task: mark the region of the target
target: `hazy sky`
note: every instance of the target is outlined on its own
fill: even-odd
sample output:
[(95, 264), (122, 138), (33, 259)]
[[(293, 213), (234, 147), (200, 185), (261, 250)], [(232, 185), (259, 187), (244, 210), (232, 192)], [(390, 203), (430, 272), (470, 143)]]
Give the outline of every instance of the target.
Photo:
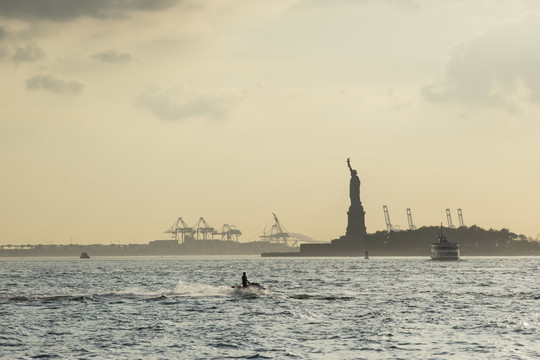
[(75, 243), (144, 243), (169, 236), (163, 233), (179, 217), (194, 225), (201, 216), (216, 228), (232, 223), (244, 233), (242, 241), (257, 240), (275, 212), (288, 230), (327, 241), (345, 234), (349, 202), (347, 157), (359, 174), (368, 233), (385, 229), (382, 205), (388, 205), (393, 224), (407, 228), (406, 209), (411, 207), (415, 226), (446, 224), (445, 209), (450, 208), (457, 225), (457, 209), (462, 208), (466, 225), (509, 230), (535, 238), (540, 231), (540, 5), (539, 1), (291, 0), (207, 0), (1, 0), (0, 5), (0, 244)]

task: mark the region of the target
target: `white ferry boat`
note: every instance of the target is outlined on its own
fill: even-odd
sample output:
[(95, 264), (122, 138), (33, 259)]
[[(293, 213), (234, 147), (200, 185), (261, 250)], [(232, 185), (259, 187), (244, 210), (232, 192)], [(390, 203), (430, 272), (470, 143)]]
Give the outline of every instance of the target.
[(439, 232), (437, 235), (437, 242), (431, 244), (431, 260), (458, 260), (460, 255), (459, 246), (458, 242), (449, 242), (446, 237), (442, 232), (442, 225)]

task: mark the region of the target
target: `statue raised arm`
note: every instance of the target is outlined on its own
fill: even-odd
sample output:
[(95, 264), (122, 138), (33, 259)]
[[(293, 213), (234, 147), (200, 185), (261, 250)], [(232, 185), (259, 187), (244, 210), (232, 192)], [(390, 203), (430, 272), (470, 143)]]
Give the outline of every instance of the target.
[(351, 205), (359, 205), (361, 204), (360, 199), (360, 180), (357, 174), (357, 171), (353, 169), (352, 168), (350, 164), (350, 158), (347, 159), (347, 164), (351, 174), (350, 185), (350, 195)]

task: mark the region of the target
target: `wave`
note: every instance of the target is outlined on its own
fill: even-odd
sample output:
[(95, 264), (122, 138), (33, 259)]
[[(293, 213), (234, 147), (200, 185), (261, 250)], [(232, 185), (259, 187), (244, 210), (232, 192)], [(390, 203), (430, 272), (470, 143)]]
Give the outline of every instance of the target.
[(39, 302), (44, 303), (70, 301), (79, 301), (84, 302), (88, 301), (111, 300), (115, 300), (121, 302), (129, 300), (146, 300), (151, 301), (183, 297), (217, 297), (221, 296), (225, 297), (230, 296), (236, 297), (249, 296), (256, 296), (267, 293), (261, 289), (251, 289), (235, 288), (223, 285), (219, 286), (197, 283), (189, 284), (179, 280), (174, 289), (147, 290), (136, 287), (128, 288), (113, 292), (93, 294), (89, 295), (81, 294), (33, 295), (15, 295), (4, 297), (0, 297), (0, 303), (8, 302)]
[(67, 301), (90, 301), (95, 300), (94, 296), (88, 295), (47, 295), (25, 296), (21, 296), (17, 295), (17, 296), (8, 297), (3, 301), (12, 302), (41, 302), (46, 303), (50, 302)]
[(234, 289), (228, 286), (216, 286), (205, 284), (197, 283), (189, 284), (179, 280), (174, 290), (170, 295), (181, 296), (229, 296), (234, 294)]
[(336, 300), (351, 300), (355, 298), (348, 296), (341, 296), (321, 295), (320, 295), (298, 294), (293, 295), (289, 296), (289, 298), (299, 300), (305, 300), (309, 299), (320, 300), (327, 300), (331, 301)]

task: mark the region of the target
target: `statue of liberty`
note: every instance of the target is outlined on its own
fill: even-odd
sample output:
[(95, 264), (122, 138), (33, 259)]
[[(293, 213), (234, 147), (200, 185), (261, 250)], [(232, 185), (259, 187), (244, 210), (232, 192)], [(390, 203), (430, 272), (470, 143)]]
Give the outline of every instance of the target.
[(361, 205), (360, 198), (360, 180), (357, 174), (357, 171), (353, 169), (352, 168), (350, 164), (350, 158), (347, 158), (347, 163), (351, 173), (350, 186), (350, 194), (351, 206), (360, 205)]
[(345, 238), (357, 242), (362, 241), (367, 235), (365, 224), (365, 213), (360, 198), (360, 180), (357, 174), (357, 171), (353, 169), (350, 164), (350, 158), (347, 159), (347, 164), (351, 174), (350, 183), (350, 196), (351, 204), (347, 213), (348, 215), (348, 224)]

